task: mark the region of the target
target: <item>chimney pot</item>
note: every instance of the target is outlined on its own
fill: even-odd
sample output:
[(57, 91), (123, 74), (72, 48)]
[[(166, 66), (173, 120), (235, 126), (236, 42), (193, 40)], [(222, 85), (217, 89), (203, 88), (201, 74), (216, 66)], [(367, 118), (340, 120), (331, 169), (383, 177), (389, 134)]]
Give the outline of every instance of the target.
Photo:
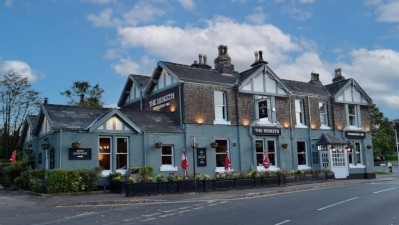
[(203, 64), (206, 65), (207, 65), (207, 55), (203, 55)]
[(197, 55), (199, 56), (199, 63), (201, 66), (202, 62), (202, 54)]
[(256, 51), (254, 52), (255, 56), (255, 63), (258, 62), (258, 52)]
[(48, 100), (47, 96), (44, 100), (44, 105), (47, 105), (48, 104)]

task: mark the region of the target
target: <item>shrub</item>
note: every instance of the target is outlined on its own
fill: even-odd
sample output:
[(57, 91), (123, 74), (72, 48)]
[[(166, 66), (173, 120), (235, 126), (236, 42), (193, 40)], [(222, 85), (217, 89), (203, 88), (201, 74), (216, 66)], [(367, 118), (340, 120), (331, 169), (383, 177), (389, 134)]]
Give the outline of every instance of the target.
[(27, 170), (27, 166), (29, 161), (25, 159), (21, 160), (18, 160), (15, 164), (11, 164), (8, 166), (4, 167), (3, 172), (3, 177), (2, 179), (4, 188), (5, 187), (10, 187), (16, 185), (15, 181), (20, 182), (18, 178), (16, 181), (16, 178), (20, 176), (22, 172), (23, 172)]

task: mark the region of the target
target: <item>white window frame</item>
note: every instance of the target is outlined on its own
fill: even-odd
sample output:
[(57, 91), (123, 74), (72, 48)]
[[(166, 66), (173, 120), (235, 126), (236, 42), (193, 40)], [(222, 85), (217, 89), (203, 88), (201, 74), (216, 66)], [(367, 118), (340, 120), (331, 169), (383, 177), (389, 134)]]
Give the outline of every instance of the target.
[[(277, 147), (276, 140), (271, 138), (267, 138), (263, 139), (257, 139), (255, 143), (258, 142), (262, 142), (263, 153), (265, 153), (265, 151), (268, 155), (274, 155), (274, 162), (270, 161), (270, 166), (269, 168), (265, 169), (263, 165), (257, 165), (257, 170), (258, 172), (271, 171), (278, 171), (279, 169), (278, 165), (277, 164), (278, 160)], [(268, 142), (273, 142), (273, 146), (274, 150), (272, 153), (269, 148)], [(254, 147), (255, 151), (256, 151), (256, 146)], [(256, 160), (255, 162), (257, 163), (257, 159), (254, 160)], [(263, 155), (262, 153), (262, 157), (263, 159)], [(257, 152), (254, 153), (257, 154)], [(270, 156), (269, 159), (270, 160)]]
[(295, 99), (295, 104), (296, 122), (296, 127), (299, 128), (307, 128), (305, 120), (304, 104), (304, 100), (300, 99)]
[[(177, 165), (176, 167), (175, 164), (175, 155), (174, 146), (172, 145), (163, 145), (160, 151), (161, 157), (161, 164), (160, 171), (167, 172), (174, 172), (178, 171)], [(162, 159), (164, 157), (171, 157), (171, 164), (163, 164)], [(171, 149), (171, 153), (169, 154), (164, 154), (163, 152), (164, 148), (169, 148)]]
[[(227, 119), (227, 95), (225, 92), (221, 91), (214, 91), (214, 103), (215, 117), (214, 124), (221, 124), (230, 125), (230, 123)], [(221, 109), (221, 114), (220, 112)]]
[[(272, 120), (271, 99), (267, 97), (263, 96), (258, 96), (257, 100), (256, 101), (256, 117), (258, 121), (257, 123), (261, 125), (264, 124), (272, 124), (273, 122)], [(260, 113), (259, 103), (262, 101), (266, 101), (266, 109), (267, 117), (263, 118), (260, 118)]]
[[(116, 142), (115, 149), (115, 165), (117, 165), (117, 161), (118, 155), (126, 155), (126, 168), (116, 168), (116, 172), (118, 172), (122, 174), (123, 175), (125, 175), (129, 166), (129, 145), (128, 138), (126, 137), (116, 137), (115, 144)], [(126, 143), (126, 153), (124, 152), (119, 152), (118, 139), (125, 139)], [(110, 149), (112, 150), (112, 148)], [(112, 155), (112, 151), (111, 152)], [(112, 159), (111, 160), (112, 162)]]
[[(320, 121), (320, 129), (330, 129), (329, 125), (328, 116), (327, 102), (322, 101), (324, 102), (319, 102)], [(324, 119), (324, 124), (323, 122)]]
[[(218, 145), (215, 150), (215, 166), (216, 164), (215, 172), (217, 173), (221, 173), (226, 172), (225, 169), (224, 165), (224, 161), (223, 160), (223, 165), (222, 167), (218, 167), (217, 164), (217, 155), (225, 155), (229, 154), (230, 162), (231, 160), (231, 155), (229, 149), (229, 143), (227, 139), (215, 139), (215, 142), (218, 143), (225, 142), (226, 144), (226, 151), (224, 152), (219, 152), (218, 154), (217, 150), (220, 146), (221, 148), (221, 144)], [(230, 168), (230, 171), (232, 171), (234, 170)]]
[[(364, 162), (363, 158), (362, 145), (360, 142), (356, 141), (353, 144), (350, 154), (348, 151), (348, 155), (351, 154), (352, 158), (352, 163), (349, 163), (350, 168), (365, 168)], [(359, 158), (359, 162), (358, 160)]]
[[(348, 127), (355, 128), (359, 128), (359, 113), (358, 106), (353, 104), (347, 104), (347, 121)], [(352, 113), (350, 113), (352, 106), (354, 112)], [(352, 122), (352, 120), (355, 123), (354, 125)], [(353, 120), (350, 119), (353, 118)]]
[[(298, 166), (298, 170), (301, 170), (310, 169), (309, 164), (308, 149), (307, 142), (302, 140), (298, 140), (297, 143), (297, 158)], [(299, 153), (298, 149), (298, 145), (299, 143), (303, 143), (304, 145), (304, 152), (300, 154), (302, 155), (304, 155), (305, 159), (305, 164), (300, 164), (299, 159), (300, 153)]]

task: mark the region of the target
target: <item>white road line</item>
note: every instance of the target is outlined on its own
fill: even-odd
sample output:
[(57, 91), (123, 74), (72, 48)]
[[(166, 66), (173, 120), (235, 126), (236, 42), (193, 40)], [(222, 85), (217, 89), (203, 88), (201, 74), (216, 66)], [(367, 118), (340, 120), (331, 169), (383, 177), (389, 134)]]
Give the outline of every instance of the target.
[(153, 220), (157, 219), (152, 217), (150, 218), (148, 218), (140, 221), (144, 222)]
[(284, 221), (283, 221), (279, 223), (278, 223), (274, 225), (279, 225), (284, 224), (290, 222), (290, 220), (286, 220)]
[(70, 218), (72, 218), (79, 217), (89, 215), (95, 213), (93, 212), (88, 212), (80, 214), (74, 216), (64, 217), (69, 219)]
[(190, 209), (186, 210), (184, 210), (176, 212), (179, 214), (182, 214), (186, 212), (193, 211)]
[(375, 194), (387, 191), (393, 190), (399, 188), (397, 187), (393, 187), (395, 188), (391, 188), (378, 191), (372, 193), (374, 193)]
[(357, 199), (359, 197), (355, 197), (350, 199), (349, 199), (339, 202), (329, 205), (328, 206), (317, 209), (317, 210), (321, 210), (319, 211), (335, 206), (343, 203)]
[(209, 204), (206, 206), (215, 206), (219, 204), (216, 203), (211, 203), (213, 204)]
[(149, 214), (143, 215), (141, 216), (147, 217), (151, 217), (156, 216), (162, 214), (160, 213), (152, 213), (154, 214)]
[(201, 206), (193, 208), (194, 210), (195, 208), (195, 210), (204, 208), (206, 206)]
[(158, 216), (162, 218), (175, 215), (178, 213), (168, 213), (170, 214), (165, 214)]
[(182, 207), (178, 208), (179, 210), (184, 209), (191, 208), (193, 206), (185, 206), (187, 207)]

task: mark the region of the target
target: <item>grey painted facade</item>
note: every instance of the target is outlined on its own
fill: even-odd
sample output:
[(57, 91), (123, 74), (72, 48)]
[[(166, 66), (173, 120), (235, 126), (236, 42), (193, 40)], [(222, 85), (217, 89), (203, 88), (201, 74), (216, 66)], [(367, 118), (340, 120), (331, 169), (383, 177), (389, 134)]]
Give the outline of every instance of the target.
[[(231, 162), (231, 171), (240, 171), (247, 172), (255, 169), (259, 171), (298, 170), (330, 168), (341, 178), (370, 178), (374, 176), (373, 165), (373, 151), (367, 147), (371, 142), (370, 128), (371, 124), (369, 108), (371, 100), (360, 86), (352, 79), (345, 79), (337, 69), (333, 83), (322, 86), (317, 74), (311, 73), (311, 82), (307, 83), (280, 79), (268, 66), (260, 54), (250, 69), (240, 73), (236, 72), (227, 51), (227, 46), (221, 46), (214, 70), (206, 64), (206, 60), (200, 56), (199, 62), (190, 66), (167, 62), (159, 62), (151, 77), (136, 75), (130, 75), (123, 89), (118, 105), (121, 109), (96, 109), (59, 105), (43, 104), (40, 114), (36, 117), (27, 117), (21, 143), (22, 149), (34, 149), (35, 168), (61, 168), (65, 169), (88, 168), (105, 165), (104, 176), (116, 171), (125, 172), (125, 168), (147, 166), (152, 166), (155, 175), (184, 174), (179, 162), (185, 149), (189, 163), (188, 174), (194, 174), (193, 155), (196, 163), (196, 173), (213, 175), (225, 171), (223, 158), (228, 154)], [(70, 158), (70, 152), (77, 152), (70, 145), (76, 140), (81, 142), (81, 154), (87, 154), (81, 158)], [(267, 170), (262, 166), (261, 157), (266, 153), (272, 164)], [(43, 150), (41, 145), (46, 139), (51, 145), (50, 150)], [(218, 142), (220, 146), (213, 148), (209, 145), (213, 142)], [(158, 141), (164, 146), (160, 149), (154, 146)], [(198, 146), (193, 148), (194, 139)], [(202, 154), (198, 159), (198, 151)]]

